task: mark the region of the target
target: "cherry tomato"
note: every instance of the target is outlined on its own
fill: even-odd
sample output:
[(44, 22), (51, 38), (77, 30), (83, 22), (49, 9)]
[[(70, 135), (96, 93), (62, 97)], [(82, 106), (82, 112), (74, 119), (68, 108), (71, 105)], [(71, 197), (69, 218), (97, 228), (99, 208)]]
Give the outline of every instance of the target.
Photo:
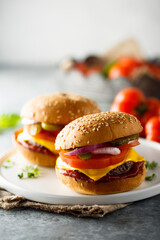
[(157, 116), (150, 118), (147, 122), (145, 126), (145, 130), (146, 138), (149, 140), (155, 141), (160, 143), (160, 116)]
[(94, 73), (97, 73), (101, 71), (102, 70), (102, 66), (98, 65), (93, 67), (88, 67), (85, 62), (77, 62), (75, 65), (75, 69), (79, 71), (82, 74), (87, 77), (88, 76)]
[(126, 77), (130, 76), (130, 75), (134, 69), (142, 65), (142, 62), (139, 61), (131, 57), (122, 57), (110, 70), (108, 76), (108, 77), (112, 79), (123, 76)]
[(132, 57), (123, 57), (119, 60), (119, 64), (122, 66), (127, 68), (131, 70), (132, 69), (136, 67), (140, 66), (144, 63), (143, 62), (136, 59)]
[(145, 125), (148, 120), (152, 117), (155, 116), (159, 116), (160, 114), (160, 101), (158, 99), (152, 98), (148, 98), (146, 102), (147, 104), (148, 111), (141, 117), (141, 121), (142, 125)]
[(146, 101), (146, 99), (144, 95), (141, 91), (136, 88), (126, 88), (118, 93), (115, 98), (110, 110), (112, 112), (114, 111), (123, 112), (137, 116), (140, 116), (143, 112), (147, 110)]
[(75, 68), (77, 70), (81, 72), (84, 76), (88, 76), (89, 74), (88, 68), (87, 68), (85, 63), (83, 62), (78, 62), (80, 63), (76, 63)]
[(108, 78), (113, 79), (123, 76), (127, 76), (127, 74), (124, 68), (121, 68), (118, 63), (114, 65), (110, 70), (108, 74)]

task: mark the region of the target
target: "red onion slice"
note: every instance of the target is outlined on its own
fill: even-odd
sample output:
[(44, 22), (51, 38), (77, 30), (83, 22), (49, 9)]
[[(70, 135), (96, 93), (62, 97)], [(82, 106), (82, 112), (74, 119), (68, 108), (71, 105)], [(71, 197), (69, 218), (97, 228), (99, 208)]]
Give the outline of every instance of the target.
[(97, 149), (100, 148), (106, 147), (107, 143), (99, 143), (101, 144), (97, 144), (83, 147), (74, 149), (75, 150), (65, 153), (65, 155), (69, 155), (71, 156), (75, 155), (82, 154), (89, 152), (92, 152)]
[(132, 140), (126, 143), (131, 144), (135, 142), (135, 140), (136, 140), (139, 141), (136, 139), (135, 139), (133, 140)]
[(91, 153), (96, 154), (106, 154), (117, 155), (121, 153), (119, 152), (121, 152), (119, 148), (115, 147), (101, 147), (103, 148), (99, 148), (97, 149), (92, 151)]
[(35, 124), (39, 122), (31, 119), (23, 118), (21, 121), (23, 125), (26, 125)]

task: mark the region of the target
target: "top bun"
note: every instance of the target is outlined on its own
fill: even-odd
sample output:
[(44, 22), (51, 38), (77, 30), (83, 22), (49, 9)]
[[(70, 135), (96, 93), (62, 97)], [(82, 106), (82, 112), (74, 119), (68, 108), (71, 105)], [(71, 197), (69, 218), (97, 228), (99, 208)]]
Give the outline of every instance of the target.
[(140, 122), (135, 116), (120, 112), (102, 112), (100, 113), (87, 115), (77, 119), (73, 121), (62, 129), (62, 131), (57, 135), (56, 142), (56, 150), (65, 149), (69, 149), (88, 145), (92, 145), (105, 142), (109, 142), (114, 140), (120, 138), (136, 134), (142, 131), (143, 129)]
[(21, 113), (21, 117), (31, 119), (40, 122), (44, 122), (52, 124), (60, 124), (65, 125), (75, 119), (83, 116), (88, 114), (100, 112), (100, 110), (96, 103), (88, 98), (81, 96), (73, 94), (65, 93), (58, 93), (54, 94), (51, 94), (37, 97), (33, 99), (26, 103), (22, 109)]

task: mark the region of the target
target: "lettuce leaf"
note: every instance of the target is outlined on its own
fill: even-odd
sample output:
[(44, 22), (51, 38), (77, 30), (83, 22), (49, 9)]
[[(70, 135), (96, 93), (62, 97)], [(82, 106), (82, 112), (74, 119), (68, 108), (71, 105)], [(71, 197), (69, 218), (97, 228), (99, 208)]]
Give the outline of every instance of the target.
[(2, 130), (8, 128), (17, 126), (21, 118), (20, 117), (18, 114), (1, 114), (0, 117), (0, 129)]

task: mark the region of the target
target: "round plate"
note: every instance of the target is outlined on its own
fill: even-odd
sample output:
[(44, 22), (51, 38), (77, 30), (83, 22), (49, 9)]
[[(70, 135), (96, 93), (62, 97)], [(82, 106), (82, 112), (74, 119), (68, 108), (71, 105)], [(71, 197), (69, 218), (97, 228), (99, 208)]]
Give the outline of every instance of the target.
[[(145, 180), (138, 188), (128, 192), (114, 194), (104, 195), (99, 195), (95, 196), (85, 195), (78, 194), (64, 186), (57, 178), (54, 169), (42, 167), (38, 167), (41, 169), (41, 176), (37, 178), (31, 179), (19, 179), (17, 175), (21, 173), (21, 169), (31, 164), (19, 153), (18, 154), (15, 150), (5, 155), (0, 161), (1, 162), (0, 171), (0, 183), (2, 187), (13, 193), (24, 197), (30, 200), (36, 201), (44, 203), (55, 204), (67, 204), (71, 205), (80, 204), (90, 205), (97, 204), (106, 204), (125, 203), (140, 200), (156, 195), (160, 193), (160, 162), (158, 167), (153, 171), (148, 171), (146, 175), (152, 175), (153, 172), (156, 173), (156, 178), (150, 182)], [(160, 144), (142, 139), (140, 139), (141, 145), (137, 146), (136, 150), (139, 154), (144, 156), (148, 162), (154, 161), (159, 162), (160, 152)], [(7, 159), (9, 159), (14, 162), (13, 167), (9, 168), (4, 168), (2, 163)]]

